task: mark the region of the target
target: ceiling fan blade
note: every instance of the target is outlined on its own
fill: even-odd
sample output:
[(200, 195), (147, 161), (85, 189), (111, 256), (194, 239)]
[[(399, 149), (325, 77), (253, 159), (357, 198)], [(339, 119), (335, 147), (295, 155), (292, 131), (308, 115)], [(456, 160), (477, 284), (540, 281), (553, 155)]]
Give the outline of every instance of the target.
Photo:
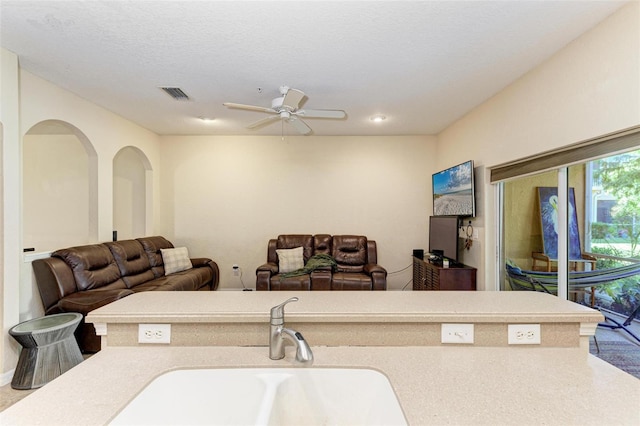
[(229, 108), (241, 109), (248, 110), (264, 112), (269, 113), (277, 114), (277, 112), (271, 108), (249, 105), (233, 103), (223, 103), (223, 105)]
[(308, 110), (302, 110), (296, 111), (297, 115), (307, 118), (327, 118), (339, 119), (347, 117), (345, 111), (341, 110), (318, 110), (306, 109)]
[(249, 129), (254, 129), (271, 123), (277, 121), (281, 118), (280, 117), (279, 115), (273, 115), (275, 116), (270, 116), (263, 119), (257, 121), (246, 126)]
[(299, 90), (295, 89), (289, 89), (284, 97), (283, 102), (283, 106), (289, 107), (291, 110), (295, 110), (298, 108), (301, 101), (304, 97), (305, 93)]
[(302, 135), (306, 135), (311, 134), (312, 130), (305, 122), (298, 118), (294, 116), (293, 116), (286, 120)]

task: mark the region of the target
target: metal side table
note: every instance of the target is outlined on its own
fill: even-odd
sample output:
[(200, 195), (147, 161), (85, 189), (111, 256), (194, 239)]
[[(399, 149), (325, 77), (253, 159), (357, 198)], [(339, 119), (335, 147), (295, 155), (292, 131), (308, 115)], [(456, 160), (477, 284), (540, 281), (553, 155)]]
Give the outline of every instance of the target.
[(78, 313), (61, 313), (25, 321), (11, 328), (9, 333), (22, 347), (11, 385), (15, 389), (26, 389), (39, 388), (84, 360), (74, 336), (74, 332), (82, 319), (82, 315)]

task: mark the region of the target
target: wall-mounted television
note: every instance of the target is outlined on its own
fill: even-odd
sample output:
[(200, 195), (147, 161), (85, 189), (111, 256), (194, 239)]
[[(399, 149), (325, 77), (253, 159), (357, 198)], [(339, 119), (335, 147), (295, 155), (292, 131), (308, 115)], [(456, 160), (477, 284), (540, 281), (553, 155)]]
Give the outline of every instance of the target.
[(471, 160), (439, 172), (432, 175), (433, 211), (433, 216), (475, 216), (475, 201), (474, 170), (473, 161)]
[(458, 263), (459, 237), (458, 231), (460, 221), (458, 216), (431, 216), (429, 223), (429, 252), (433, 254), (441, 251), (443, 256)]

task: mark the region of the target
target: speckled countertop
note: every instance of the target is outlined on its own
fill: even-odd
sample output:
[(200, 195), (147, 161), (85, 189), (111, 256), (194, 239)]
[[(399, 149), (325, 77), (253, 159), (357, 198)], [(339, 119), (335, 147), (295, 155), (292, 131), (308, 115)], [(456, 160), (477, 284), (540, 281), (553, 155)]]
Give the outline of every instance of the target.
[[(557, 425), (640, 425), (640, 380), (576, 348), (541, 348), (417, 347), (313, 347), (315, 362), (312, 368), (331, 367), (365, 367), (377, 369), (389, 377), (410, 425), (525, 425), (534, 424)], [(292, 353), (288, 352), (285, 360), (269, 361), (267, 347), (116, 347), (103, 350), (0, 414), (0, 423), (4, 425), (105, 425), (148, 383), (163, 372), (181, 368), (244, 367), (291, 367)]]
[(135, 294), (95, 310), (89, 314), (87, 320), (94, 323), (149, 322), (160, 320), (170, 320), (174, 323), (221, 322), (263, 322), (268, 320), (270, 308), (295, 295), (300, 301), (286, 305), (286, 314), (288, 321), (301, 322), (364, 322), (368, 321), (403, 322), (466, 322), (504, 323), (509, 321), (528, 322), (573, 322), (596, 323), (602, 320), (601, 314), (594, 310), (547, 294), (532, 292), (499, 292), (397, 291), (375, 292), (350, 291), (342, 292), (252, 292), (232, 291), (200, 292), (156, 292), (152, 291)]
[(199, 327), (198, 341), (202, 340), (209, 327), (219, 334), (237, 336), (234, 326), (254, 324), (258, 346), (235, 343), (223, 345), (143, 346), (124, 338), (121, 345), (111, 345), (0, 414), (1, 424), (85, 425), (106, 424), (147, 384), (162, 373), (181, 368), (266, 367), (289, 367), (293, 358), (291, 346), (285, 360), (269, 361), (265, 340), (270, 308), (293, 296), (301, 299), (286, 306), (286, 321), (306, 328), (304, 332), (313, 349), (315, 360), (313, 368), (330, 367), (372, 368), (387, 374), (411, 425), (440, 424), (530, 424), (565, 425), (640, 424), (640, 380), (588, 354), (584, 346), (559, 347), (552, 341), (550, 347), (541, 344), (534, 347), (502, 346), (489, 342), (485, 345), (441, 346), (438, 332), (433, 345), (410, 340), (401, 345), (389, 343), (383, 328), (375, 328), (371, 336), (373, 344), (353, 346), (353, 334), (345, 333), (337, 343), (319, 343), (323, 334), (337, 334), (336, 329), (353, 329), (358, 324), (390, 323), (396, 331), (406, 327), (428, 328), (443, 322), (468, 322), (500, 325), (509, 322), (534, 322), (554, 328), (558, 324), (574, 324), (561, 339), (587, 339), (603, 316), (596, 311), (540, 293), (524, 292), (227, 292), (151, 292), (136, 294), (91, 312), (87, 321), (103, 325), (108, 340), (122, 327), (124, 336), (137, 333), (136, 323), (168, 322), (176, 326), (175, 334), (188, 334), (195, 327)]

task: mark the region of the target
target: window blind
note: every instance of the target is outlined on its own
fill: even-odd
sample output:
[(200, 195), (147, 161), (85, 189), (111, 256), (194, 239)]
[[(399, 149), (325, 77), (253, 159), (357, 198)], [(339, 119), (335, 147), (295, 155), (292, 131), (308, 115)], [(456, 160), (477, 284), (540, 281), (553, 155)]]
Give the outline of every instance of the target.
[(627, 129), (594, 138), (564, 147), (560, 149), (496, 166), (490, 169), (491, 184), (509, 179), (559, 168), (611, 155), (617, 153), (631, 150), (635, 148), (640, 148), (640, 126), (635, 126)]

